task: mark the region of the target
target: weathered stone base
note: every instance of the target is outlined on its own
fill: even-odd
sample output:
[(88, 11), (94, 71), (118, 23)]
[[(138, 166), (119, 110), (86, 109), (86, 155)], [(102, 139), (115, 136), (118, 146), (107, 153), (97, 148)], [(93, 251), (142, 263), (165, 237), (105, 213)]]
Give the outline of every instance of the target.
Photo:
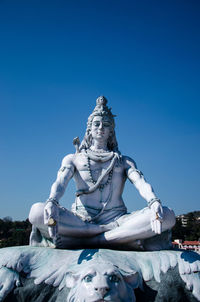
[[(185, 284), (181, 279), (177, 267), (175, 269), (171, 269), (165, 274), (161, 278), (161, 282), (159, 283), (154, 280), (144, 283), (144, 290), (139, 289), (135, 289), (136, 302), (194, 302), (198, 301), (192, 294), (191, 292), (187, 290)], [(66, 287), (59, 291), (58, 287), (56, 288), (50, 285), (43, 284), (35, 285), (33, 279), (24, 279), (22, 282), (22, 286), (14, 289), (7, 297), (4, 301), (7, 302), (23, 302), (27, 301), (32, 302), (61, 302), (66, 301), (69, 291)]]
[[(60, 302), (67, 301), (71, 302), (86, 301), (92, 302), (97, 300), (92, 300), (89, 296), (91, 289), (88, 291), (88, 283), (86, 283), (86, 291), (76, 291), (76, 287), (81, 285), (85, 286), (83, 272), (87, 275), (87, 270), (90, 266), (99, 271), (103, 270), (103, 265), (108, 268), (113, 266), (120, 276), (122, 280), (127, 286), (122, 294), (112, 299), (105, 295), (104, 300), (100, 301), (127, 302), (154, 302), (191, 302), (200, 301), (200, 256), (194, 252), (176, 251), (136, 252), (130, 252), (106, 250), (59, 250), (48, 248), (35, 248), (27, 246), (21, 247), (4, 248), (0, 250), (0, 301), (11, 302), (19, 301), (22, 302)], [(130, 289), (134, 295), (130, 295)], [(71, 280), (75, 280), (75, 285)]]

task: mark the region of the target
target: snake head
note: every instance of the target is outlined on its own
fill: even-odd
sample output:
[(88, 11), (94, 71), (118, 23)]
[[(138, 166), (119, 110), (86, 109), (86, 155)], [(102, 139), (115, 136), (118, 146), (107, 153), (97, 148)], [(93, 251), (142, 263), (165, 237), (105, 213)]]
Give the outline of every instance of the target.
[(76, 149), (76, 152), (79, 153), (79, 149), (80, 143), (79, 137), (75, 137), (73, 140), (73, 143)]

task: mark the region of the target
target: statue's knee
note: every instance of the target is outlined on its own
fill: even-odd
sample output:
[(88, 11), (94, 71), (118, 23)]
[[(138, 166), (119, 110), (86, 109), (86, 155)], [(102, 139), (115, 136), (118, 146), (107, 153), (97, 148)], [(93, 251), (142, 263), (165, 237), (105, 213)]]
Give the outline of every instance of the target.
[(166, 229), (170, 229), (174, 226), (176, 222), (176, 218), (173, 210), (169, 208), (165, 207), (163, 207), (164, 215), (164, 223), (166, 227)]
[(44, 203), (36, 203), (32, 205), (29, 215), (29, 220), (31, 224), (36, 225), (43, 223), (43, 217), (44, 207)]

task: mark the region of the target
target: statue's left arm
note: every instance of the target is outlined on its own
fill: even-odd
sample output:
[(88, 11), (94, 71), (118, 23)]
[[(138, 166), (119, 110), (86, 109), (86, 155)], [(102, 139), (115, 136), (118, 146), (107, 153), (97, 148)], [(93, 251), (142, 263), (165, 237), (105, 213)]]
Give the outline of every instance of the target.
[(150, 208), (151, 212), (151, 227), (153, 232), (160, 234), (162, 230), (161, 231), (161, 226), (163, 215), (163, 211), (162, 206), (160, 201), (156, 196), (151, 185), (146, 181), (142, 172), (138, 170), (136, 164), (131, 158), (125, 157), (125, 167), (128, 179), (133, 183), (139, 192), (142, 197), (146, 200), (149, 208)]

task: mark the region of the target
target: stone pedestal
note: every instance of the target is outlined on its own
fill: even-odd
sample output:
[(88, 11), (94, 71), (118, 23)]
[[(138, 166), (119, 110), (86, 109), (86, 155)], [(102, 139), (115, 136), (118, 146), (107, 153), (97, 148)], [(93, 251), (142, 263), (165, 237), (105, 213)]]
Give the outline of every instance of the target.
[(118, 302), (151, 301), (161, 302), (174, 301), (200, 301), (200, 257), (197, 253), (184, 251), (171, 251), (167, 250), (152, 252), (130, 252), (99, 249), (87, 250), (62, 250), (27, 246), (6, 248), (0, 250), (0, 301), (40, 302), (47, 301), (87, 302), (108, 301)]

